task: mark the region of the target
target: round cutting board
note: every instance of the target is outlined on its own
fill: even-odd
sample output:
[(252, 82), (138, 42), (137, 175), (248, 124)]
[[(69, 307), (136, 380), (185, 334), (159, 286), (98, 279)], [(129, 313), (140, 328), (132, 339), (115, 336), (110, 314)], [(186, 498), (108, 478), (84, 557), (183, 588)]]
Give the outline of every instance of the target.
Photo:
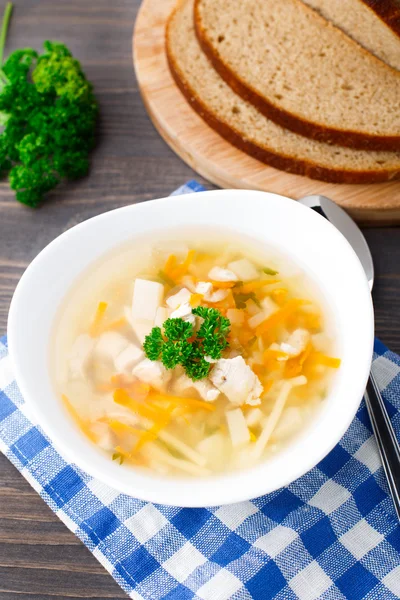
[(165, 53), (165, 24), (177, 0), (143, 0), (135, 26), (133, 45), (134, 65), (144, 103), (156, 129), (173, 150), (196, 171), (208, 180), (224, 188), (242, 188), (264, 190), (284, 195), (296, 199), (305, 195), (318, 194), (328, 196), (344, 208), (359, 222), (371, 225), (387, 225), (400, 224), (400, 181), (380, 184), (356, 185), (327, 183), (280, 171), (266, 165), (247, 155), (230, 144), (206, 124), (190, 106), (176, 85), (169, 70)]

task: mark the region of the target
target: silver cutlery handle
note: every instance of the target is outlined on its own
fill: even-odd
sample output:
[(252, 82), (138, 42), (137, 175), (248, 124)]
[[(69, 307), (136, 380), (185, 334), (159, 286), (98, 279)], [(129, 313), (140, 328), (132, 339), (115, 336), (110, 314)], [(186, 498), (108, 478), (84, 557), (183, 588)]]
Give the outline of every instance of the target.
[(371, 372), (365, 394), (366, 404), (377, 443), (382, 462), (398, 518), (400, 521), (400, 447), (395, 434), (387, 411), (382, 397), (372, 372)]

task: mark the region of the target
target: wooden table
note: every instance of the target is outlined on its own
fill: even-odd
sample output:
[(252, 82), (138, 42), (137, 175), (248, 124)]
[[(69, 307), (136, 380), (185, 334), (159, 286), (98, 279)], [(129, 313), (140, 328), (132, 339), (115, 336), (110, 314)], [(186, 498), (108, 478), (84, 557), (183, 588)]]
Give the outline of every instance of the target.
[[(0, 332), (5, 332), (8, 308), (15, 285), (29, 262), (44, 246), (60, 233), (78, 222), (109, 209), (165, 195), (195, 175), (162, 141), (149, 121), (142, 104), (132, 68), (131, 51), (131, 35), (139, 0), (68, 0), (17, 0), (9, 36), (8, 51), (23, 46), (40, 47), (41, 42), (48, 38), (64, 41), (80, 59), (89, 78), (94, 84), (101, 111), (101, 120), (98, 144), (93, 156), (91, 175), (85, 180), (57, 189), (41, 209), (33, 211), (17, 203), (5, 183), (0, 184)], [(74, 535), (70, 533), (2, 454), (0, 460), (0, 600), (31, 600), (92, 598), (97, 600), (122, 598), (126, 595)], [(375, 259), (377, 279), (374, 293), (377, 335), (395, 351), (400, 352), (400, 231), (395, 229), (370, 229), (365, 231)]]

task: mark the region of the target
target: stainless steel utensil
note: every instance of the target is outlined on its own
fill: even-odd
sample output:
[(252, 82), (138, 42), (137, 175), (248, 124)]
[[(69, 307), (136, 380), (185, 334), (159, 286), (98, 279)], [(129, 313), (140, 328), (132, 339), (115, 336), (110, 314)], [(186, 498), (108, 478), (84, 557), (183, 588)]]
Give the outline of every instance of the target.
[[(384, 469), (395, 508), (400, 522), (400, 447), (395, 435), (389, 416), (371, 369), (370, 376), (364, 397)], [(365, 271), (369, 286), (372, 292), (374, 280), (374, 270), (372, 257), (365, 238), (358, 227), (345, 211), (325, 196), (317, 195), (311, 195), (299, 199), (299, 202), (312, 209), (327, 219), (344, 235), (355, 251)]]

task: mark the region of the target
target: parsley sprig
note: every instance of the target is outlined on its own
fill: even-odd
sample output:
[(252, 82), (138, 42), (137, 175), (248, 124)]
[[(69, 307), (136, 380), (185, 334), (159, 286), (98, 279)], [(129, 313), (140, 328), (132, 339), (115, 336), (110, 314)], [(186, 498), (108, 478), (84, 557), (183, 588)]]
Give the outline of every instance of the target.
[(214, 308), (201, 307), (193, 308), (193, 314), (204, 319), (196, 333), (192, 324), (180, 318), (167, 319), (163, 325), (163, 331), (158, 327), (154, 327), (150, 333), (145, 339), (144, 350), (147, 357), (153, 361), (160, 360), (167, 369), (172, 369), (179, 365), (183, 366), (188, 376), (193, 380), (199, 380), (207, 377), (212, 364), (205, 357), (215, 360), (221, 358), (223, 351), (229, 346), (227, 338), (230, 332), (230, 321)]

